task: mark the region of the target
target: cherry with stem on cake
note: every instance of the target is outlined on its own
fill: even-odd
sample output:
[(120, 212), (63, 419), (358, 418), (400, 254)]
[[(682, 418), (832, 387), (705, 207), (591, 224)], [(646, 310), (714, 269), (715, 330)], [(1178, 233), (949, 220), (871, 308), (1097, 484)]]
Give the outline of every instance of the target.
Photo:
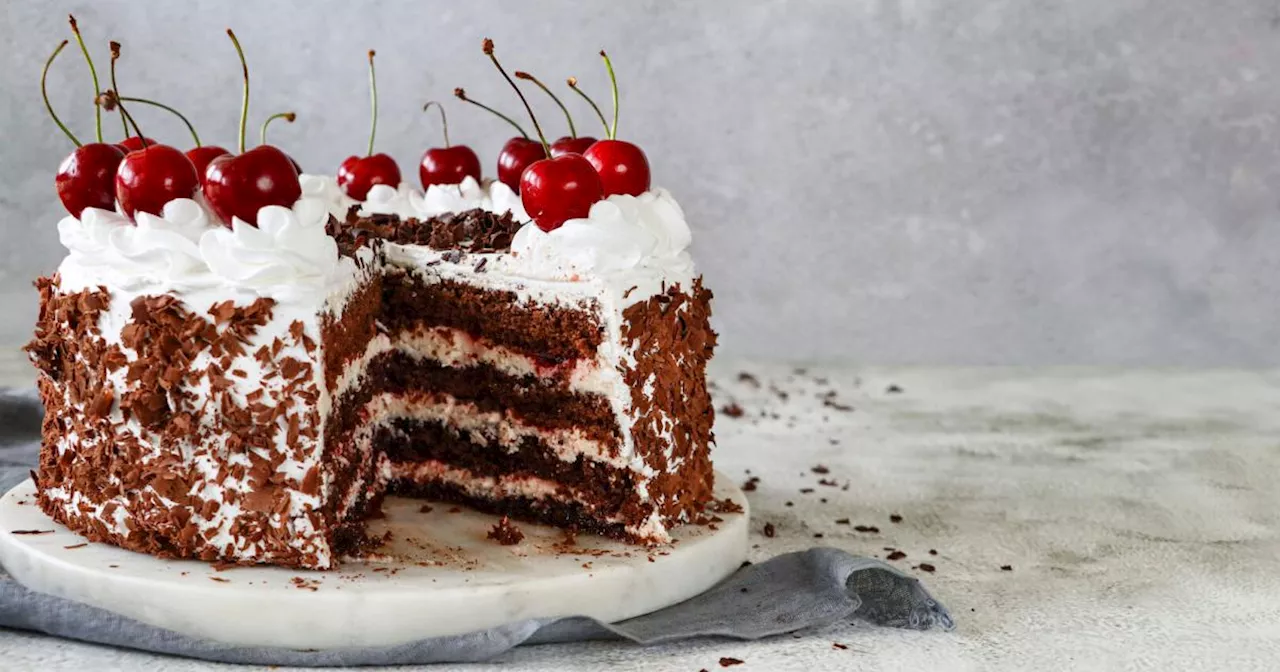
[(85, 145), (81, 143), (59, 118), (53, 108), (47, 93), (47, 74), (54, 60), (69, 43), (64, 39), (47, 60), (41, 78), (41, 90), (46, 109), (56, 125), (77, 148), (61, 162), (55, 177), (55, 186), (59, 199), (70, 214), (78, 218), (85, 208), (92, 207), (107, 210), (114, 208), (115, 198), (114, 184), (117, 170), (124, 155), (115, 145), (98, 142)]
[[(529, 165), (521, 175), (520, 193), (523, 206), (539, 228), (549, 232), (562, 226), (566, 220), (587, 217), (592, 205), (603, 198), (603, 190), (599, 176), (591, 165), (582, 155), (570, 153), (556, 157), (540, 159)], [(539, 123), (522, 91), (502, 67), (496, 57), (492, 40), (486, 38), (483, 43), (484, 52), (517, 94), (529, 115), (545, 152), (549, 155), (550, 149)]]
[(433, 185), (459, 185), (467, 176), (479, 182), (481, 175), (481, 168), (478, 156), (472, 149), (464, 145), (450, 145), (446, 114), (442, 104), (432, 100), (423, 106), (424, 113), (433, 106), (437, 107), (441, 118), (444, 147), (429, 148), (424, 153), (419, 166), (419, 175), (424, 191)]
[[(297, 116), (295, 112), (283, 112), (274, 114), (268, 117), (263, 123), (260, 130), (260, 145), (267, 145), (267, 129), (272, 122), (277, 119), (282, 119), (291, 124), (295, 121)], [(286, 153), (297, 174), (301, 175), (303, 171), (298, 163)]]
[(468, 97), (464, 89), (455, 87), (454, 95), (461, 100), (481, 108), (508, 122), (520, 133), (520, 137), (511, 137), (503, 146), (499, 153), (497, 170), (498, 180), (517, 192), (520, 188), (520, 179), (523, 172), (528, 166), (537, 161), (548, 157), (547, 149), (540, 142), (532, 140), (520, 125), (507, 116), (486, 105)]
[[(141, 149), (126, 154), (119, 166), (115, 181), (115, 194), (121, 211), (133, 220), (138, 211), (160, 216), (166, 203), (176, 199), (192, 197), (199, 189), (199, 176), (192, 161), (181, 151), (170, 146), (158, 144), (147, 144)], [(121, 103), (117, 102), (120, 110), (134, 130), (143, 138), (136, 122)]]
[(141, 149), (126, 154), (117, 171), (115, 182), (116, 199), (122, 212), (132, 220), (138, 211), (160, 216), (166, 203), (179, 198), (191, 198), (200, 187), (199, 175), (190, 159), (178, 149), (166, 145), (150, 144), (121, 100), (116, 80), (115, 65), (120, 55), (120, 43), (111, 42), (111, 79), (112, 87), (107, 98), (118, 107), (121, 115), (144, 143)]
[(647, 158), (642, 149), (634, 144), (616, 139), (619, 103), (618, 89), (614, 70), (606, 51), (599, 52), (605, 63), (611, 82), (613, 109), (613, 123), (608, 129), (608, 138), (595, 143), (584, 152), (584, 156), (600, 175), (606, 196), (617, 194), (637, 196), (647, 191), (650, 186), (650, 170)]
[(372, 187), (379, 184), (385, 184), (394, 188), (399, 186), (401, 179), (400, 170), (392, 157), (384, 153), (375, 154), (374, 150), (378, 113), (378, 101), (374, 63), (375, 51), (369, 50), (368, 55), (371, 98), (371, 122), (368, 149), (366, 155), (362, 157), (354, 155), (350, 156), (340, 164), (337, 176), (337, 184), (346, 195), (356, 200), (363, 201)]
[(554, 157), (570, 153), (582, 154), (586, 149), (596, 142), (596, 138), (585, 136), (578, 136), (571, 114), (561, 100), (543, 83), (531, 74), (521, 71), (516, 71), (512, 74), (517, 78), (531, 81), (550, 97), (562, 111), (566, 119), (570, 135), (561, 137), (550, 144), (550, 155)]
[(215, 158), (209, 165), (204, 174), (203, 191), (206, 199), (214, 212), (229, 229), (235, 218), (256, 226), (258, 213), (261, 208), (271, 205), (291, 207), (301, 195), (301, 187), (295, 167), (288, 155), (273, 146), (263, 144), (249, 151), (245, 150), (247, 121), (249, 104), (249, 76), (247, 64), (241, 45), (231, 29), (226, 30), (234, 46), (242, 67), (243, 87), (238, 142), (238, 155), (226, 155)]

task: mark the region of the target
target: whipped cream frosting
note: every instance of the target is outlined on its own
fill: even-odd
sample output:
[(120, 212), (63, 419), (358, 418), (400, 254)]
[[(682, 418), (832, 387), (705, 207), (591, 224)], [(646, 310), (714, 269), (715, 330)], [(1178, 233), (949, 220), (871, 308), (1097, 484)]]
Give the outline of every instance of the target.
[(584, 276), (616, 276), (638, 271), (649, 271), (681, 278), (691, 278), (694, 271), (692, 259), (687, 250), (691, 242), (691, 233), (682, 210), (667, 190), (659, 188), (637, 196), (614, 195), (592, 205), (587, 218), (568, 220), (559, 228), (546, 232), (531, 223), (521, 228), (514, 237), (511, 257), (503, 266), (507, 272), (533, 278), (551, 280), (576, 280)]
[(60, 239), (70, 252), (59, 268), (63, 290), (72, 291), (103, 284), (123, 290), (180, 291), (223, 288), (240, 290), (285, 301), (328, 292), (333, 284), (351, 276), (355, 262), (339, 257), (336, 243), (325, 229), (329, 214), (322, 200), (303, 197), (291, 208), (268, 206), (259, 211), (257, 228), (236, 218), (229, 229), (220, 224), (202, 201), (178, 198), (166, 204), (160, 217), (138, 212), (135, 224), (119, 213), (88, 207), (79, 218), (65, 216), (58, 225)]
[[(422, 218), (477, 208), (511, 215), (526, 223), (515, 235), (510, 253), (490, 254), (489, 273), (552, 283), (599, 280), (630, 297), (630, 288), (640, 289), (631, 300), (638, 300), (672, 284), (691, 281), (696, 272), (688, 250), (692, 237), (682, 209), (667, 190), (658, 188), (638, 196), (614, 195), (593, 205), (587, 217), (570, 220), (554, 231), (544, 232), (529, 220), (516, 193), (498, 180), (482, 183), (470, 178), (458, 185), (433, 185), (423, 194), (405, 182), (396, 188), (377, 184), (363, 203), (346, 196), (331, 176), (301, 175), (302, 197), (292, 208), (270, 206), (260, 210), (256, 227), (236, 219), (230, 228), (220, 225), (198, 193), (195, 199), (177, 199), (167, 204), (160, 217), (139, 212), (135, 225), (120, 213), (88, 208), (79, 219), (67, 216), (58, 223), (59, 237), (70, 252), (59, 269), (63, 288), (69, 291), (100, 285), (147, 291), (237, 290), (282, 301), (332, 294), (339, 285), (351, 285), (354, 261), (339, 256), (336, 243), (326, 230), (328, 216), (345, 217), (350, 206), (359, 205), (363, 214), (388, 214)], [(424, 250), (408, 257), (439, 256), (437, 251)]]
[(305, 174), (300, 177), (304, 197), (316, 198), (325, 203), (331, 215), (343, 220), (352, 205), (360, 205), (359, 214), (367, 216), (378, 214), (396, 215), (404, 219), (413, 218), (423, 219), (451, 212), (461, 212), (477, 208), (500, 214), (510, 212), (517, 221), (529, 221), (518, 195), (505, 184), (495, 180), (482, 183), (468, 176), (459, 185), (431, 185), (424, 194), (406, 181), (394, 188), (389, 185), (373, 185), (363, 202), (354, 200), (341, 191), (334, 177)]

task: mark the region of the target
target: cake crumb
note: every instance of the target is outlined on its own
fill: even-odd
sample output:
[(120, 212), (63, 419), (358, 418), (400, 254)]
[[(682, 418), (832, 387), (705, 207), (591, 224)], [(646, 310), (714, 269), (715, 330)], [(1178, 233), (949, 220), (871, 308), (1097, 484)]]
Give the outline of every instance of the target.
[(11, 533), (14, 535), (37, 535), (50, 534), (54, 532), (54, 530), (39, 530), (29, 529), (27, 530), (15, 530)]
[(759, 381), (753, 374), (744, 371), (739, 373), (738, 380), (741, 382), (746, 383), (754, 387), (759, 387), (760, 385)]
[[(720, 500), (713, 500), (708, 507), (709, 510), (715, 513), (733, 514), (744, 513), (743, 507), (729, 498), (725, 498)], [(719, 520), (714, 520), (711, 522), (722, 522)]]
[(829, 397), (823, 400), (823, 406), (839, 411), (846, 412), (853, 411), (854, 409), (851, 405), (845, 404), (838, 401), (833, 397)]
[(751, 492), (756, 491), (759, 483), (761, 479), (759, 477), (751, 476), (740, 488), (745, 492)]
[(825, 475), (830, 473), (830, 469), (826, 466), (821, 464), (811, 467), (811, 471), (816, 474)]
[(935, 566), (929, 563), (920, 563), (918, 569), (925, 572), (932, 573), (936, 570)]
[(903, 559), (907, 557), (906, 553), (900, 550), (894, 550), (886, 556), (886, 560), (894, 561)]
[(459, 513), (461, 512), (461, 508), (457, 506), (452, 506), (447, 512), (447, 513), (454, 514)]
[(722, 407), (721, 413), (727, 417), (734, 418), (740, 418), (746, 413), (740, 404), (733, 402)]
[(929, 555), (935, 556), (939, 553), (934, 549), (929, 549), (928, 552)]
[(212, 581), (223, 583), (230, 583), (229, 579), (222, 577), (212, 576), (208, 578)]
[(776, 527), (771, 523), (765, 523), (763, 529), (763, 533), (765, 537), (771, 538), (775, 537), (776, 533)]
[(852, 521), (848, 518), (842, 518), (834, 520), (835, 524), (842, 525), (850, 525)]
[(502, 545), (507, 546), (517, 544), (524, 539), (524, 534), (517, 526), (513, 524), (507, 516), (503, 516), (493, 527), (488, 533), (486, 537), (497, 541)]
[(744, 664), (743, 660), (731, 657), (721, 657), (718, 664), (722, 667), (729, 667)]
[(82, 548), (87, 546), (89, 544), (86, 542), (72, 545), (64, 546), (64, 549), (69, 550), (77, 549)]
[(425, 514), (433, 511), (433, 507), (427, 504), (423, 504), (419, 509), (419, 513)]
[(837, 642), (833, 642), (833, 648), (841, 650), (846, 650), (849, 648), (847, 645)]
[(902, 522), (903, 518), (900, 514), (892, 514), (889, 516), (890, 522), (897, 524)]
[(880, 529), (877, 526), (861, 525), (854, 526), (854, 530), (858, 532), (869, 533), (879, 533)]
[(899, 394), (903, 392), (903, 388), (896, 384), (891, 384), (886, 387), (885, 392), (887, 394)]
[(1003, 571), (1012, 571), (1013, 569), (1012, 565), (1011, 565), (1005, 564), (1007, 565), (1003, 565), (999, 568)]

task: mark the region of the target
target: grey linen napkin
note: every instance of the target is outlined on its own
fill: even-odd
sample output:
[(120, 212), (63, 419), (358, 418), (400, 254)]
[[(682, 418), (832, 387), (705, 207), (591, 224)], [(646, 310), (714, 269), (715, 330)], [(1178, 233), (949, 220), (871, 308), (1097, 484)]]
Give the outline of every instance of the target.
[[(316, 666), (386, 665), (481, 661), (520, 645), (611, 639), (647, 645), (706, 636), (753, 640), (855, 618), (881, 626), (922, 630), (955, 627), (946, 608), (931, 597), (919, 581), (878, 560), (853, 556), (832, 548), (819, 548), (784, 555), (743, 568), (707, 592), (661, 611), (609, 625), (584, 617), (522, 621), (467, 635), (431, 638), (391, 647), (311, 651), (280, 648), (230, 646), (146, 625), (104, 610), (25, 589), (0, 568), (0, 627), (30, 630), (83, 641), (222, 662), (271, 665)], [(32, 393), (0, 392), (0, 493), (21, 482), (36, 464), (41, 407)]]

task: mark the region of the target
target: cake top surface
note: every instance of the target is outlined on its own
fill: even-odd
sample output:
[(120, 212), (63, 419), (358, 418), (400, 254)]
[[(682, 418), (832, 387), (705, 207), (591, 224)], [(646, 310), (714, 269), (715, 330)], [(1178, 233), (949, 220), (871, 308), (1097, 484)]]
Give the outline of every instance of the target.
[(362, 203), (344, 195), (331, 176), (301, 175), (302, 195), (292, 207), (266, 206), (259, 211), (256, 227), (234, 217), (230, 227), (222, 225), (201, 195), (167, 202), (160, 216), (138, 211), (132, 221), (122, 213), (87, 207), (78, 218), (68, 215), (58, 223), (59, 238), (70, 253), (59, 268), (64, 290), (101, 286), (140, 292), (198, 294), (243, 293), (288, 302), (313, 302), (349, 292), (372, 253), (361, 241), (382, 240), (403, 265), (453, 264), (456, 273), (482, 273), (562, 286), (585, 283), (608, 287), (631, 302), (660, 291), (663, 284), (689, 282), (695, 273), (688, 249), (692, 237), (679, 204), (662, 188), (636, 196), (614, 195), (593, 204), (587, 217), (572, 219), (552, 231), (544, 231), (527, 218), (516, 195), (503, 182), (478, 182), (468, 177), (460, 185), (432, 185), (423, 193), (404, 183), (397, 189), (377, 184)]

